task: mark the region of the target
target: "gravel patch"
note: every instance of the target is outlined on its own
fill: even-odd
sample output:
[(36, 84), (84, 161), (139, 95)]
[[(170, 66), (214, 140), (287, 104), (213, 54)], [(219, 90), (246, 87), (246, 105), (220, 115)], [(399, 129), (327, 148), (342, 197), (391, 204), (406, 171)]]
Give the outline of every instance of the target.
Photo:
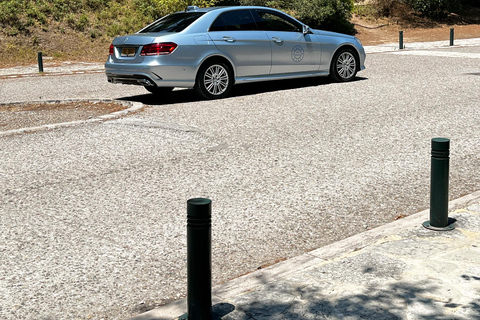
[(51, 124), (92, 119), (99, 116), (127, 109), (128, 106), (116, 102), (88, 101), (77, 101), (75, 102), (60, 102), (46, 103), (42, 102), (21, 104), (0, 104), (0, 131), (5, 131)]

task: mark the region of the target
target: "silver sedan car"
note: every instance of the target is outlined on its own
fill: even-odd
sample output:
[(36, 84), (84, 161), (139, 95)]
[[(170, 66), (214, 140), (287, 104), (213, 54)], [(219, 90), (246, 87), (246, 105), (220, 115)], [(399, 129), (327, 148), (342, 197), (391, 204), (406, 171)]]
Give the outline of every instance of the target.
[(353, 36), (313, 29), (284, 13), (271, 8), (251, 6), (198, 8), (193, 6), (183, 11), (170, 14), (156, 21), (134, 34), (115, 38), (110, 48), (109, 56), (105, 66), (108, 82), (115, 83), (141, 85), (154, 94), (166, 94), (176, 87), (193, 88), (202, 96), (209, 99), (222, 98), (226, 96), (234, 84), (271, 80), (318, 76), (329, 76), (336, 81), (350, 81), (356, 77), (357, 72), (364, 69), (365, 52), (359, 40)]

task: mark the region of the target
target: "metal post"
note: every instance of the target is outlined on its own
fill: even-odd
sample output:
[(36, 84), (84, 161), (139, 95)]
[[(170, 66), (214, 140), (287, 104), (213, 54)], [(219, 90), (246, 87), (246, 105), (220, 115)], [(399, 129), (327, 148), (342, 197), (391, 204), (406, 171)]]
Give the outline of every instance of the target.
[(39, 72), (41, 73), (45, 72), (43, 70), (43, 63), (42, 52), (38, 52), (38, 57), (37, 55), (38, 60)]
[(450, 46), (454, 46), (454, 28), (451, 28), (450, 31)]
[(423, 226), (428, 229), (439, 231), (453, 230), (455, 228), (453, 223), (449, 225), (448, 212), (448, 198), (449, 176), (449, 164), (450, 140), (445, 138), (434, 138), (432, 141), (431, 169), (430, 202), (430, 221), (423, 222)]
[(399, 49), (404, 49), (403, 40), (403, 31), (399, 31)]
[(202, 198), (195, 198), (187, 201), (187, 296), (188, 320), (212, 320), (212, 300), (211, 293), (212, 289), (211, 280), (212, 275), (211, 266), (211, 200)]

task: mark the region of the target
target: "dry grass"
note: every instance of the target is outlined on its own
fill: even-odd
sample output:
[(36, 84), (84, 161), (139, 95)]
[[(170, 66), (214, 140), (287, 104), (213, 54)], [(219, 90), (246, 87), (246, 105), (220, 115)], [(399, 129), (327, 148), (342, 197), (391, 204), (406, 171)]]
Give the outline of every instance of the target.
[[(135, 17), (125, 14), (132, 11), (132, 0), (125, 1), (125, 8), (119, 5), (110, 8), (109, 15), (101, 14), (89, 18), (89, 25), (82, 30), (75, 30), (75, 21), (67, 20), (58, 21), (54, 19), (48, 20), (48, 24), (39, 24), (38, 22), (21, 32), (10, 26), (0, 28), (0, 67), (5, 67), (36, 64), (37, 52), (41, 51), (44, 57), (54, 62), (69, 61), (104, 62), (107, 58), (109, 46), (116, 33), (125, 34), (127, 29), (137, 30), (140, 25), (145, 25), (145, 21), (136, 21), (138, 26), (133, 23)], [(398, 39), (398, 30), (409, 30), (408, 35), (416, 34), (417, 39), (434, 40), (443, 40), (443, 31), (433, 32), (434, 29), (440, 29), (452, 26), (456, 28), (456, 38), (480, 36), (477, 30), (480, 23), (480, 8), (467, 8), (458, 15), (452, 14), (442, 21), (433, 21), (422, 17), (400, 1), (384, 0), (369, 0), (356, 5), (355, 14), (352, 22), (357, 24), (358, 35), (367, 45), (381, 43)], [(384, 4), (380, 7), (377, 2)], [(431, 30), (433, 35), (428, 35)]]
[(0, 41), (3, 45), (0, 48), (0, 66), (5, 67), (34, 64), (37, 58), (37, 53), (41, 51), (44, 57), (48, 57), (56, 61), (70, 61), (101, 62), (106, 61), (108, 54), (108, 50), (112, 39), (108, 37), (103, 37), (96, 39), (89, 38), (82, 34), (71, 31), (72, 30), (62, 33), (57, 31), (47, 32), (41, 30), (36, 32), (34, 36), (30, 35), (18, 35), (14, 37), (0, 37)]

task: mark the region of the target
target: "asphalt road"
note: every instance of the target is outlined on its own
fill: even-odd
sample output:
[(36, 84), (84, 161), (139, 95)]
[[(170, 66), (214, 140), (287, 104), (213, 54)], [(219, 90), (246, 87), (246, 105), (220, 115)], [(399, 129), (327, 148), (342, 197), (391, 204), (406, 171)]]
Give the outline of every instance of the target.
[(479, 189), (480, 111), (480, 47), (433, 50), (425, 54), (383, 53), (368, 55), (365, 69), (356, 82), (340, 84), (323, 79), (311, 79), (236, 86), (232, 97), (219, 101), (200, 101), (191, 90), (177, 90), (167, 100), (154, 99), (142, 88), (108, 84), (103, 74), (33, 77), (0, 80), (1, 102), (77, 98), (114, 98), (142, 102), (151, 106), (140, 113), (118, 120), (0, 138), (0, 319), (124, 319), (186, 293), (186, 200), (195, 197), (207, 197), (213, 200), (213, 282), (218, 283), (391, 221), (399, 216), (412, 214), (429, 207), (430, 140), (434, 137), (451, 138), (450, 200)]

